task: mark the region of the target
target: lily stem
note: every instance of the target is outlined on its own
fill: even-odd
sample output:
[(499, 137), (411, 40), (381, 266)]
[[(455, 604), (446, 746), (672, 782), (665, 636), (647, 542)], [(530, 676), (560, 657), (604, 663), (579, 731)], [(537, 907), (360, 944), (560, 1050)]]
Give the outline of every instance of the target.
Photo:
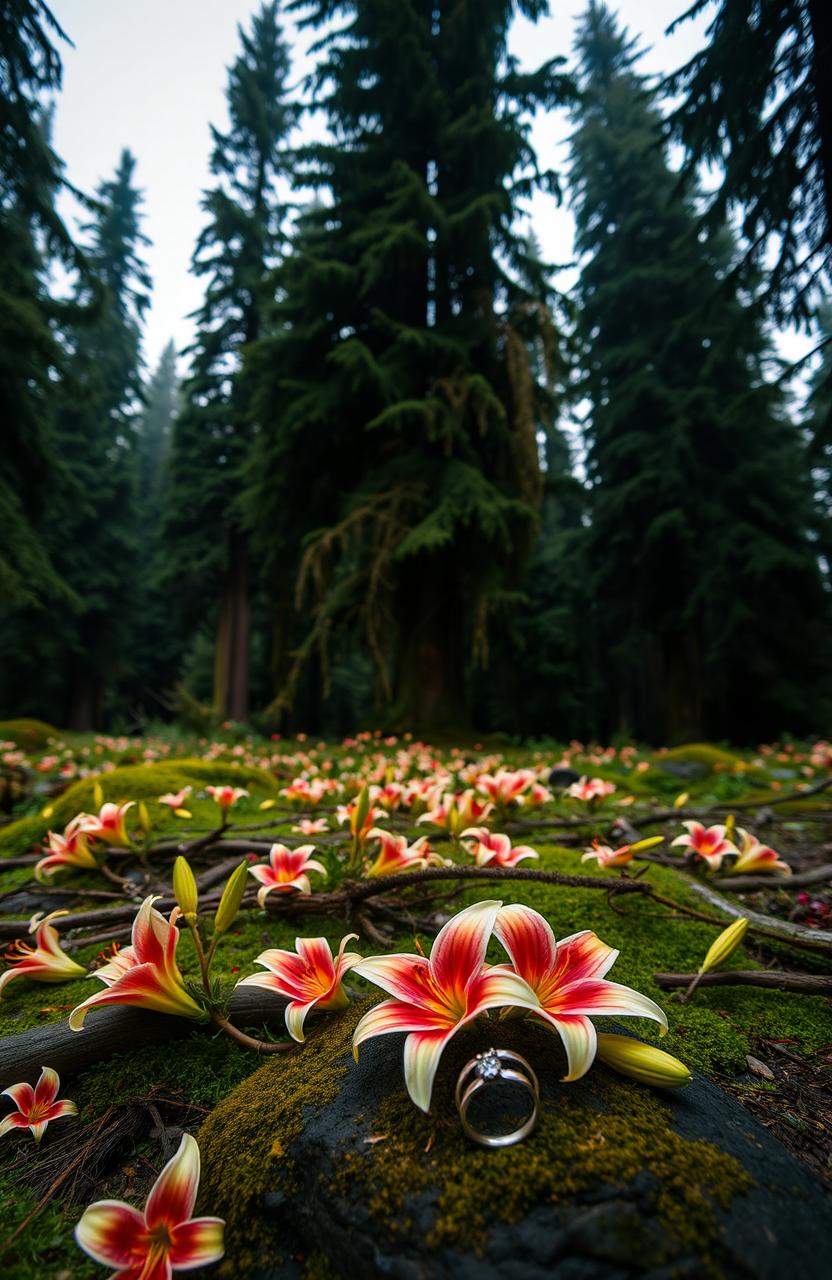
[(196, 921), (188, 919), (187, 922), (193, 937), (201, 974), (203, 986), (209, 997), (211, 993), (209, 978), (210, 954), (207, 961)]
[(213, 1023), (239, 1044), (256, 1052), (270, 1054), (285, 1052), (295, 1048), (294, 1042), (264, 1042), (249, 1036), (238, 1028), (217, 1012), (212, 1012), (211, 1017)]

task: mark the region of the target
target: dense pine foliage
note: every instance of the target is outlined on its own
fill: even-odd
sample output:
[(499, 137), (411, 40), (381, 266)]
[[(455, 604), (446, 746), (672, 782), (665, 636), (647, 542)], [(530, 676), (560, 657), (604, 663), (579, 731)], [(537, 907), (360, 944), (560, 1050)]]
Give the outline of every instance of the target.
[[(347, 730), (364, 721), (384, 727), (582, 737), (625, 732), (658, 742), (708, 734), (738, 741), (821, 728), (829, 705), (830, 357), (820, 360), (804, 407), (778, 376), (769, 324), (792, 315), (829, 333), (821, 298), (830, 251), (831, 117), (825, 6), (812, 0), (700, 0), (689, 12), (715, 10), (705, 48), (669, 81), (677, 95), (670, 119), (659, 88), (639, 74), (638, 51), (606, 6), (592, 2), (580, 23), (573, 66), (552, 58), (527, 71), (508, 54), (512, 20), (547, 15), (547, 0), (296, 0), (265, 3), (241, 31), (227, 77), (228, 128), (211, 127), (211, 179), (191, 268), (206, 286), (191, 348), (145, 369), (141, 330), (150, 295), (142, 221), (141, 162), (124, 149), (114, 173), (83, 199), (88, 212), (74, 243), (54, 204), (67, 180), (48, 127), (61, 82), (60, 31), (43, 0), (10, 0), (0, 6), (0, 515), (0, 715), (35, 714), (77, 727), (129, 727), (183, 713), (195, 725), (252, 718), (264, 729)], [(537, 190), (568, 197), (575, 216), (579, 281), (565, 296), (528, 230), (528, 198)], [(530, 123), (566, 106), (574, 125), (567, 171), (545, 172), (530, 143)], [(298, 87), (290, 62), (291, 20), (314, 46), (317, 69)], [(699, 161), (724, 164), (718, 194), (706, 199), (696, 183)], [(323, 141), (300, 144), (296, 125), (312, 107), (328, 128)], [(687, 148), (681, 176), (666, 149), (672, 136)]]

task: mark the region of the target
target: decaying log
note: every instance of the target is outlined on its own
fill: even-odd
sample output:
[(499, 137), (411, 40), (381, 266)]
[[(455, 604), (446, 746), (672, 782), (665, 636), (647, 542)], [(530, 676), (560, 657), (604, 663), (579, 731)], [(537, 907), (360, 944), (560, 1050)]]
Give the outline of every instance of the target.
[[(62, 1077), (91, 1066), (118, 1052), (166, 1042), (187, 1036), (197, 1030), (216, 1035), (216, 1027), (178, 1017), (120, 1006), (91, 1009), (82, 1031), (73, 1032), (65, 1019), (0, 1039), (0, 1089), (24, 1079), (34, 1083), (43, 1065), (55, 1068)], [(234, 992), (230, 1004), (230, 1016), (238, 1023), (253, 1025), (268, 1023), (274, 1030), (285, 1029), (284, 1016), (285, 1002), (277, 996), (257, 989), (240, 987)]]

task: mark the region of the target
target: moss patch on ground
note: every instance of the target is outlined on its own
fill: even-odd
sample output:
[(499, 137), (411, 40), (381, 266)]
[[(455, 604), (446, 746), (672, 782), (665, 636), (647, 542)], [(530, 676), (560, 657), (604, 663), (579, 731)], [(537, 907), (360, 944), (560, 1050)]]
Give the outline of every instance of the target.
[(171, 831), (183, 836), (191, 825), (174, 818), (166, 807), (158, 804), (159, 795), (177, 792), (189, 785), (193, 790), (186, 802), (195, 824), (209, 830), (217, 824), (218, 810), (212, 798), (197, 794), (209, 785), (229, 784), (249, 790), (250, 798), (235, 807), (234, 818), (247, 818), (251, 823), (258, 815), (257, 802), (278, 797), (280, 782), (266, 770), (245, 765), (186, 759), (121, 767), (77, 781), (47, 807), (50, 812), (21, 818), (0, 829), (0, 857), (28, 852), (45, 837), (48, 830), (61, 830), (77, 813), (91, 811), (95, 805), (93, 795), (96, 784), (100, 786), (104, 800), (108, 802), (145, 801), (150, 811), (154, 838)]

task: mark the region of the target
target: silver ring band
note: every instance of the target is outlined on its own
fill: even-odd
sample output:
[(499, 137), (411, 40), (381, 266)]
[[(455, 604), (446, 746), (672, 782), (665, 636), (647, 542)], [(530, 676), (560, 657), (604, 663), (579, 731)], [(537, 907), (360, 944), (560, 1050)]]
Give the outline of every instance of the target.
[[(539, 1084), (535, 1073), (530, 1064), (520, 1055), (512, 1051), (492, 1048), (467, 1062), (458, 1076), (455, 1098), (463, 1130), (469, 1138), (481, 1145), (492, 1148), (507, 1147), (520, 1141), (533, 1131), (539, 1119)], [(527, 1090), (531, 1099), (531, 1112), (516, 1129), (508, 1133), (494, 1135), (483, 1133), (473, 1127), (468, 1119), (468, 1108), (473, 1098), (487, 1086), (500, 1083), (518, 1084)]]

